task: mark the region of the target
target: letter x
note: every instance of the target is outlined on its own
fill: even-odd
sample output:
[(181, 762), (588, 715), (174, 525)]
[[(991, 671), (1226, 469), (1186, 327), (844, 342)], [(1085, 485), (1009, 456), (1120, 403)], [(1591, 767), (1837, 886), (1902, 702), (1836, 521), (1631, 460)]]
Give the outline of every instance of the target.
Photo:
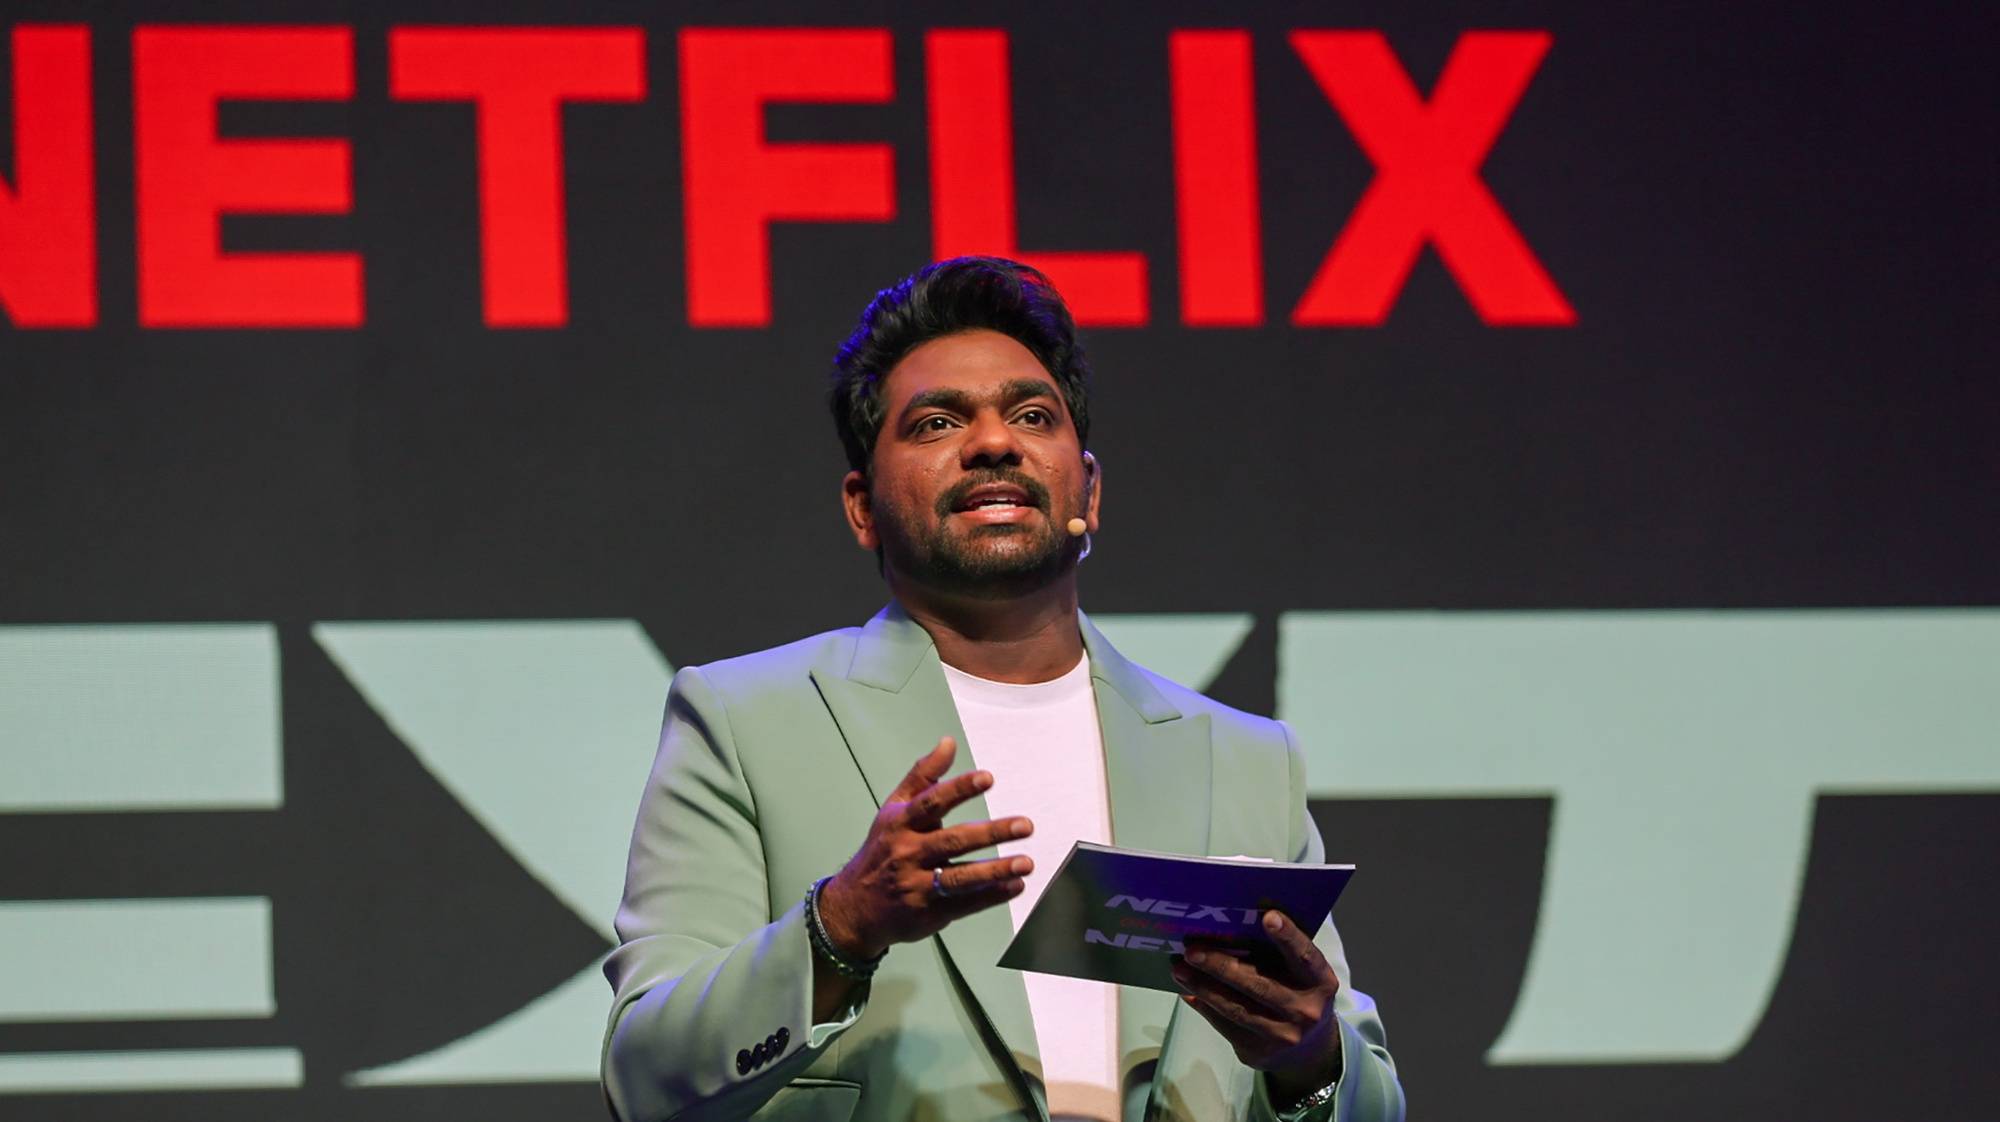
[(1455, 45), (1429, 101), (1425, 103), (1379, 31), (1298, 31), (1290, 42), (1378, 171), (1291, 317), (1295, 325), (1379, 325), (1385, 320), (1424, 243), (1432, 243), (1483, 321), (1490, 325), (1568, 325), (1576, 315), (1477, 173), (1551, 43), (1548, 32), (1467, 32)]

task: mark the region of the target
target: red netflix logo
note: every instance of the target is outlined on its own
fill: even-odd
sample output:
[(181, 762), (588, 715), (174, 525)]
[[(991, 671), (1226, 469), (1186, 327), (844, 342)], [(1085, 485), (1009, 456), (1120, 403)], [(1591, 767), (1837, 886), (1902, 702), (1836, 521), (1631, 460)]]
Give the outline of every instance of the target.
[[(354, 205), (349, 138), (233, 139), (218, 135), (219, 102), (354, 99), (353, 31), (341, 26), (140, 26), (132, 36), (138, 320), (148, 328), (357, 327), (364, 323), (364, 263), (359, 252), (225, 252), (220, 234), (224, 214), (345, 214)], [(1485, 324), (1570, 325), (1576, 315), (1478, 172), (1551, 44), (1546, 31), (1487, 31), (1462, 34), (1431, 93), (1422, 95), (1377, 31), (1293, 31), (1288, 42), (1376, 172), (1288, 319), (1297, 326), (1369, 326), (1384, 323), (1423, 248), (1434, 248)], [(892, 147), (884, 142), (773, 143), (764, 138), (764, 107), (779, 103), (887, 103), (895, 100), (891, 34), (885, 29), (688, 29), (677, 34), (688, 322), (699, 327), (763, 327), (771, 322), (769, 229), (774, 222), (888, 222), (898, 217)], [(469, 103), (476, 117), (484, 322), (493, 327), (558, 327), (569, 321), (562, 105), (579, 102), (638, 103), (648, 98), (644, 32), (636, 28), (398, 27), (388, 34), (390, 99)], [(17, 327), (91, 327), (98, 319), (91, 31), (76, 25), (20, 25), (11, 30), (12, 180), (0, 179), (0, 314)], [(932, 256), (991, 252), (1030, 261), (1054, 278), (1085, 325), (1141, 326), (1151, 321), (1147, 255), (1139, 250), (1054, 250), (1018, 244), (1009, 40), (1002, 30), (936, 29), (923, 37)], [(1251, 40), (1246, 31), (1172, 31), (1168, 39), (1180, 322), (1196, 326), (1254, 326), (1266, 322)]]

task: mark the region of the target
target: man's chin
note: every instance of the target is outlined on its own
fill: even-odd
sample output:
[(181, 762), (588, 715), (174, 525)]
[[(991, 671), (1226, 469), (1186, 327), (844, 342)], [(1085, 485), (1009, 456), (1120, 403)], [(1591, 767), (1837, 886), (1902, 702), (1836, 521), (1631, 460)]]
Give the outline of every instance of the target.
[(957, 594), (992, 599), (1008, 598), (1039, 590), (1061, 577), (1071, 564), (1061, 548), (1026, 550), (1007, 548), (981, 548), (975, 542), (970, 548), (945, 550), (934, 555), (921, 578), (926, 583)]

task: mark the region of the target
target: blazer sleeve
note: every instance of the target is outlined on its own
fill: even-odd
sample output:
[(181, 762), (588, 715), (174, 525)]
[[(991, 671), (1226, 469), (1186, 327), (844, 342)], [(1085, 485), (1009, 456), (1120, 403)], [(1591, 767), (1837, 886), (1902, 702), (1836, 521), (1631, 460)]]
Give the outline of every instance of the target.
[(676, 673), (669, 694), (659, 749), (632, 838), (624, 896), (615, 924), (621, 942), (603, 968), (615, 993), (602, 1053), (603, 1086), (613, 1117), (624, 1122), (703, 1122), (747, 1118), (798, 1075), (857, 1017), (867, 997), (864, 984), (840, 1023), (812, 1026), (813, 961), (800, 902), (772, 920), (755, 800), (745, 780), (723, 702), (697, 666)]
[[(1329, 915), (1314, 940), (1342, 983), (1333, 1004), (1339, 1024), (1343, 1063), (1337, 1090), (1331, 1102), (1307, 1115), (1308, 1122), (1401, 1122), (1405, 1114), (1405, 1100), (1374, 999), (1350, 986), (1351, 973), (1340, 937)], [(1317, 864), (1325, 861), (1324, 843), (1308, 808), (1302, 755), (1287, 724), (1278, 722), (1284, 732), (1290, 767), (1291, 842), (1297, 862)], [(1277, 1122), (1265, 1078), (1255, 1079), (1251, 1118), (1260, 1122)]]

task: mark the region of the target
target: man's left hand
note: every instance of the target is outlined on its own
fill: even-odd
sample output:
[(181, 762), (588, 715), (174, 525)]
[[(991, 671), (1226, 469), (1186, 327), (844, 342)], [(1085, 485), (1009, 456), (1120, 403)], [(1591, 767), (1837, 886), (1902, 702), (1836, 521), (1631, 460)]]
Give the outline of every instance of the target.
[(1274, 973), (1223, 952), (1216, 945), (1189, 941), (1186, 956), (1176, 956), (1171, 972), (1186, 993), (1184, 999), (1228, 1041), (1243, 1064), (1268, 1074), (1275, 1098), (1288, 1101), (1301, 1098), (1339, 1078), (1342, 1060), (1339, 1028), (1333, 1002), (1341, 984), (1322, 953), (1304, 932), (1278, 911), (1266, 911), (1261, 922), (1280, 952), (1283, 966)]

